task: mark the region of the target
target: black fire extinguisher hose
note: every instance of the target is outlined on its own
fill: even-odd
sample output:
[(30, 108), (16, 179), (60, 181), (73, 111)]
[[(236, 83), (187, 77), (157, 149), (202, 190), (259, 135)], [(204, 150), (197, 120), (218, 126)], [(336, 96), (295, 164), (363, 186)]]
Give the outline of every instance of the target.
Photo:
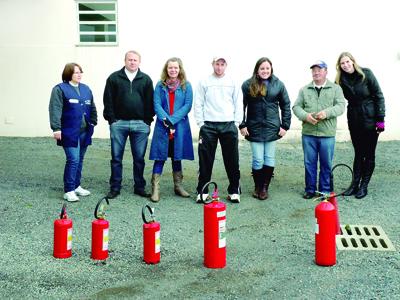
[(64, 219), (66, 216), (66, 204), (64, 203), (61, 210), (60, 215), (60, 219)]
[[(321, 196), (315, 199), (317, 200), (321, 199), (322, 200), (333, 197), (343, 196), (344, 193), (351, 188), (352, 183), (354, 179), (354, 174), (352, 168), (346, 164), (340, 163), (335, 165), (332, 169), (330, 178), (331, 190), (333, 192), (333, 196), (332, 194), (325, 194), (319, 193)], [(334, 173), (335, 169), (339, 169), (342, 168), (347, 168), (351, 175), (351, 179), (352, 179), (349, 183), (348, 187), (345, 188), (339, 191), (334, 192)], [(343, 172), (338, 174), (346, 173), (344, 172), (346, 171), (341, 171)], [(335, 174), (339, 176), (341, 175)]]
[(100, 199), (97, 204), (95, 208), (94, 215), (95, 218), (98, 219), (104, 219), (105, 214), (102, 208), (100, 212), (101, 214), (101, 216), (99, 216), (99, 209), (101, 205), (101, 203), (105, 200), (107, 204), (108, 205), (109, 205), (109, 201), (107, 197), (103, 197), (105, 198)]
[(203, 195), (205, 190), (210, 184), (214, 185), (214, 192), (217, 196), (218, 190), (218, 188), (216, 182), (212, 181), (206, 183), (203, 187), (200, 194), (200, 198), (203, 203), (206, 204), (210, 203), (214, 201), (218, 200), (218, 198), (208, 197), (205, 199), (203, 199)]
[[(155, 221), (154, 209), (152, 208), (148, 205), (144, 205), (142, 209), (142, 218), (144, 223), (147, 224), (151, 223)], [(150, 213), (150, 218), (151, 218), (149, 221), (146, 217), (146, 211), (145, 213), (146, 207), (147, 209)]]

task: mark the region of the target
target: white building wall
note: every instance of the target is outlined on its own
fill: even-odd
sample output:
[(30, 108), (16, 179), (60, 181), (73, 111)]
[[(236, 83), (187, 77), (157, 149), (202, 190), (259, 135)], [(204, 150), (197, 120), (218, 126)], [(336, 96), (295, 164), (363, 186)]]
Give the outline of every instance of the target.
[[(84, 68), (83, 82), (89, 85), (93, 91), (99, 115), (99, 122), (94, 137), (108, 138), (108, 125), (102, 117), (102, 97), (105, 81), (110, 73), (123, 67), (124, 52), (133, 48), (142, 54), (142, 71), (149, 74), (155, 83), (158, 79), (165, 60), (174, 55), (182, 58), (189, 79), (195, 87), (199, 79), (211, 73), (211, 60), (214, 55), (226, 55), (228, 59), (228, 72), (241, 82), (250, 77), (256, 61), (260, 56), (267, 56), (272, 60), (275, 74), (286, 84), (292, 103), (296, 100), (299, 88), (311, 80), (309, 64), (318, 59), (323, 59), (328, 63), (329, 79), (334, 80), (336, 59), (341, 51), (351, 51), (360, 65), (371, 68), (378, 79), (386, 99), (387, 113), (387, 129), (380, 139), (400, 139), (400, 92), (398, 88), (400, 69), (400, 42), (398, 38), (400, 23), (394, 1), (377, 1), (367, 0), (362, 2), (339, 0), (326, 2), (315, 0), (294, 1), (286, 0), (279, 1), (253, 0), (238, 2), (223, 0), (185, 1), (181, 0), (159, 1), (118, 0), (119, 46), (87, 47), (77, 46), (78, 35), (76, 4), (75, 0), (0, 0), (0, 16), (3, 25), (0, 31), (0, 64), (2, 68), (0, 75), (0, 136), (51, 136), (48, 119), (48, 104), (51, 88), (61, 81), (61, 72), (66, 62), (77, 62)], [(344, 114), (339, 120), (338, 139), (348, 139), (346, 119)], [(288, 138), (295, 138), (299, 136), (300, 123), (294, 116)], [(198, 130), (192, 117), (192, 129), (196, 138)]]

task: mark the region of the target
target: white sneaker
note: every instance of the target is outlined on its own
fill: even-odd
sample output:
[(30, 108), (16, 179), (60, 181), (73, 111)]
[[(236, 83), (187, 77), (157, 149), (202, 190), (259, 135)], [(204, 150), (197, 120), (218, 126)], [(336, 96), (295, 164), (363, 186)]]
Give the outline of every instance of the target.
[[(196, 199), (196, 203), (203, 203), (203, 201), (202, 202), (200, 194), (198, 194)], [(202, 194), (203, 198), (203, 200), (207, 200), (207, 199), (209, 196), (209, 195), (207, 192), (206, 194)]]
[(234, 203), (240, 203), (240, 195), (238, 194), (229, 194), (228, 196), (228, 200)]
[(75, 192), (76, 191), (71, 191), (66, 193), (65, 193), (63, 198), (69, 202), (74, 202), (79, 201), (79, 199)]
[(75, 193), (79, 196), (87, 196), (91, 194), (92, 193), (88, 190), (84, 189), (80, 186), (79, 187), (75, 189)]

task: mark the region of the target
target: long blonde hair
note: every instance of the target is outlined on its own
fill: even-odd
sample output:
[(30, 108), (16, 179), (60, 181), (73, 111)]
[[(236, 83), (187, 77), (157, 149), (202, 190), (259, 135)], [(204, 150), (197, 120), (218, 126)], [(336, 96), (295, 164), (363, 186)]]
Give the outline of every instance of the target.
[(335, 81), (337, 84), (340, 84), (341, 79), (342, 75), (342, 69), (340, 65), (340, 62), (342, 58), (347, 56), (353, 63), (353, 64), (355, 71), (361, 75), (363, 81), (365, 78), (365, 74), (362, 69), (356, 62), (355, 58), (354, 57), (351, 53), (347, 52), (342, 52), (339, 56), (336, 64), (336, 68), (337, 72), (336, 76)]
[(171, 62), (177, 62), (179, 66), (180, 72), (179, 70), (178, 79), (180, 80), (180, 84), (183, 90), (187, 89), (186, 88), (186, 75), (185, 71), (183, 67), (183, 64), (180, 58), (176, 57), (171, 57), (173, 58), (169, 58), (164, 65), (161, 75), (161, 80), (164, 85), (166, 85), (166, 80), (169, 78), (167, 68), (168, 70), (168, 63)]

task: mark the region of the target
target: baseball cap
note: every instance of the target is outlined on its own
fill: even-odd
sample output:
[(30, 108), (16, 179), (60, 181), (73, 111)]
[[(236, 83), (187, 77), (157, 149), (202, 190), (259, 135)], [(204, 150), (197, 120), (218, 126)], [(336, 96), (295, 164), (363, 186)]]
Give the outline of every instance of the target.
[(318, 60), (312, 64), (310, 68), (311, 70), (313, 67), (326, 68), (327, 68), (327, 64), (323, 61), (322, 60)]
[(215, 56), (213, 59), (213, 63), (219, 60), (223, 60), (224, 62), (228, 62), (225, 60), (227, 59), (222, 56)]

